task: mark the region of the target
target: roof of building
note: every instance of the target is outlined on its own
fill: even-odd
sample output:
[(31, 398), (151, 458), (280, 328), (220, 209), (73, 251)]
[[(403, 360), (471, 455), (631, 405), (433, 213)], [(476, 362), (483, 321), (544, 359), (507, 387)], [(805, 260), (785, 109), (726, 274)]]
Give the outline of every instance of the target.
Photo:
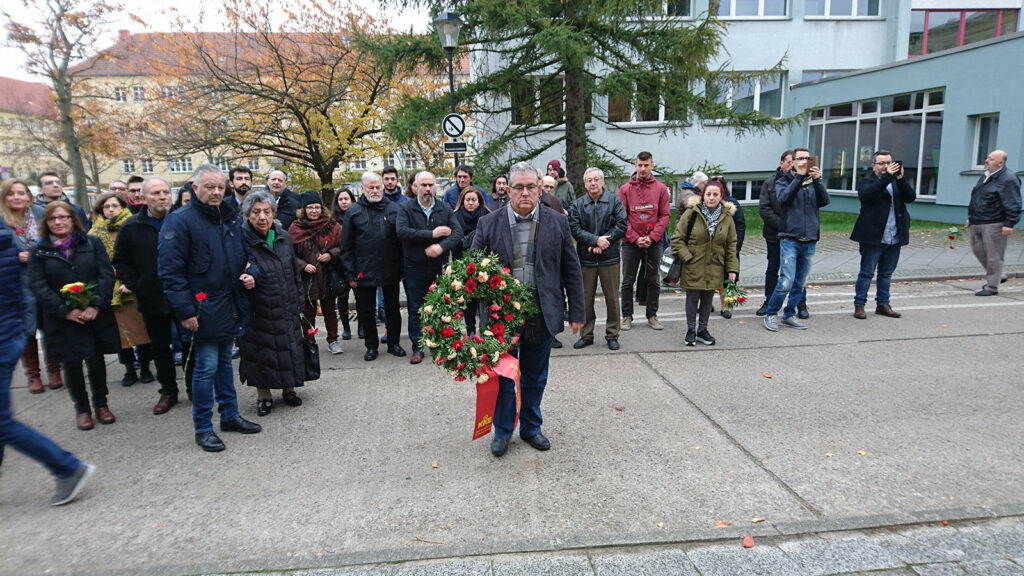
[[(76, 69), (88, 77), (144, 76), (152, 73), (157, 63), (171, 64), (181, 51), (181, 47), (187, 40), (182, 34), (161, 32), (131, 34), (126, 31), (121, 31), (118, 41), (95, 57), (79, 65)], [(199, 42), (214, 47), (222, 46), (225, 54), (230, 54), (236, 50), (236, 42), (246, 43), (250, 37), (255, 40), (254, 34), (223, 32), (193, 32)], [(462, 53), (455, 63), (455, 74), (469, 74), (469, 53)], [(311, 45), (316, 43), (314, 34), (309, 34)], [(301, 35), (289, 34), (289, 39), (301, 38)]]
[(55, 111), (51, 97), (51, 88), (44, 84), (24, 81), (6, 77), (0, 77), (0, 111), (12, 112), (29, 115), (40, 116), (50, 115)]

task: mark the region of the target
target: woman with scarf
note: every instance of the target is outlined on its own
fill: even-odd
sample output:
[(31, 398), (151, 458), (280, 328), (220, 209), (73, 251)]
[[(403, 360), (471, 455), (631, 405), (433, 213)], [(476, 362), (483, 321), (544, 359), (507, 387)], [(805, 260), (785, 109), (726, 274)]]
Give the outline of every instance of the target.
[[(453, 250), (452, 256), (453, 260), (461, 258), (472, 244), (473, 239), (480, 218), (490, 212), (480, 191), (475, 186), (468, 186), (462, 189), (456, 208), (455, 214), (463, 230), (463, 245)], [(465, 316), (468, 337), (472, 338), (476, 331), (476, 318), (479, 307), (479, 301), (472, 298), (466, 307)]]
[(318, 302), (328, 333), (327, 337), (328, 349), (331, 354), (342, 354), (342, 348), (338, 340), (338, 321), (336, 305), (330, 286), (328, 267), (333, 265), (340, 257), (341, 225), (333, 219), (323, 205), (318, 192), (310, 191), (303, 194), (301, 198), (302, 207), (296, 211), (296, 219), (289, 228), (297, 259), (302, 267), (304, 311), (303, 310), (305, 334), (308, 341), (313, 342), (316, 329), (315, 324)]
[[(340, 281), (335, 285), (337, 300), (337, 309), (343, 328), (341, 339), (346, 340), (351, 339), (349, 298), (351, 289), (347, 282)], [(344, 217), (348, 209), (355, 201), (354, 193), (348, 188), (341, 188), (336, 192), (331, 211), (331, 218), (337, 222), (339, 226), (343, 226)], [(340, 269), (340, 261), (336, 259), (332, 264), (337, 270), (337, 275), (343, 278), (343, 274)], [(363, 338), (361, 331), (358, 337)]]
[[(32, 196), (27, 182), (19, 179), (7, 179), (0, 186), (0, 211), (6, 224), (14, 231), (14, 240), (19, 256), (19, 262), (22, 270), (23, 296), (25, 304), (26, 346), (21, 358), (27, 380), (29, 392), (35, 394), (42, 393), (44, 389), (40, 371), (39, 349), (36, 337), (38, 310), (36, 301), (28, 284), (27, 268), (31, 252), (38, 239), (39, 224), (42, 220), (43, 206), (33, 204)], [(46, 366), (50, 389), (60, 389), (63, 385), (60, 363), (47, 361)]]
[[(103, 355), (116, 353), (119, 348), (116, 324), (110, 303), (113, 296), (114, 273), (105, 249), (99, 238), (87, 235), (76, 211), (66, 202), (54, 201), (45, 206), (39, 230), (39, 239), (30, 257), (29, 266), (30, 285), (42, 311), (40, 316), (48, 359), (62, 363), (65, 383), (76, 410), (76, 425), (81, 430), (93, 429), (93, 421), (82, 363), (86, 362), (96, 418), (103, 424), (112, 424), (116, 418), (107, 405), (106, 367)], [(72, 302), (61, 293), (62, 287), (79, 282), (83, 283), (92, 295), (84, 309)]]
[(725, 195), (722, 184), (710, 181), (705, 188), (703, 197), (693, 196), (687, 200), (687, 209), (678, 219), (671, 241), (672, 250), (683, 264), (681, 284), (686, 291), (686, 306), (687, 329), (685, 340), (686, 346), (694, 346), (697, 340), (707, 345), (715, 345), (715, 340), (708, 331), (707, 326), (712, 307), (714, 292), (723, 288), (723, 277), (735, 281), (739, 271), (739, 263), (736, 250), (737, 236), (733, 215), (737, 208), (733, 203), (721, 201)]
[[(121, 349), (118, 353), (119, 362), (125, 366), (125, 374), (121, 381), (121, 385), (126, 387), (131, 386), (138, 382), (149, 383), (155, 380), (149, 366), (152, 355), (149, 337), (134, 294), (115, 277), (115, 283), (111, 303), (120, 337)], [(132, 214), (122, 196), (114, 192), (109, 192), (100, 196), (95, 205), (94, 210), (93, 226), (88, 233), (98, 237), (106, 250), (108, 258), (112, 259), (117, 233), (121, 226)], [(137, 346), (138, 351), (139, 373), (135, 370), (136, 355), (134, 350)]]

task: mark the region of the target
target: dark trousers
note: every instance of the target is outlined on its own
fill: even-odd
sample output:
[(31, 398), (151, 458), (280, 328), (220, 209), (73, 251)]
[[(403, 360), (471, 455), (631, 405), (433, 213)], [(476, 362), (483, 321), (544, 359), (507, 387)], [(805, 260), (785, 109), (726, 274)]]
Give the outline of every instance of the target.
[[(520, 341), (519, 348), (510, 353), (518, 357), (520, 369), (521, 407), (519, 417), (520, 436), (526, 438), (541, 433), (542, 416), (540, 407), (547, 381), (551, 347), (553, 336), (547, 333), (541, 342)], [(493, 422), (495, 437), (509, 439), (514, 431), (516, 412), (516, 394), (514, 380), (499, 376), (499, 389)]]
[(139, 345), (134, 348), (122, 348), (118, 353), (118, 358), (120, 363), (126, 366), (133, 366), (136, 360), (143, 366), (147, 365), (153, 358), (152, 343), (151, 337), (151, 343)]
[[(407, 298), (409, 319), (408, 323), (409, 337), (412, 344), (413, 352), (423, 352), (420, 346), (421, 330), (421, 324), (419, 316), (419, 311), (430, 285), (441, 272), (441, 265), (427, 265), (414, 263), (407, 259), (404, 263), (404, 270), (405, 276), (404, 285)], [(389, 343), (391, 343), (392, 335), (389, 331)], [(396, 337), (395, 344), (400, 341)]]
[(687, 289), (685, 301), (686, 320), (688, 330), (706, 330), (709, 318), (713, 304), (714, 290), (699, 290)]
[[(376, 324), (376, 299), (377, 287), (358, 287), (354, 289), (356, 300), (358, 321), (364, 332), (364, 342), (367, 349), (377, 349), (379, 345), (379, 340)], [(383, 295), (386, 320), (386, 326), (390, 346), (392, 337), (396, 345), (400, 342), (401, 322), (399, 303), (399, 284), (381, 286)]]
[(633, 285), (636, 279), (639, 267), (644, 267), (647, 281), (646, 306), (646, 318), (657, 316), (660, 294), (660, 278), (658, 270), (661, 256), (661, 242), (656, 243), (647, 248), (639, 248), (634, 244), (623, 242), (621, 246), (621, 259), (623, 274), (621, 286), (621, 293), (622, 317), (633, 317)]
[(143, 319), (151, 341), (152, 354), (157, 374), (157, 379), (161, 385), (160, 393), (177, 397), (179, 391), (176, 379), (176, 372), (171, 348), (172, 344), (172, 327), (174, 323), (173, 314), (143, 314)]
[[(83, 370), (82, 361), (62, 362), (65, 384), (75, 407), (76, 414), (90, 413), (89, 395), (86, 390), (85, 377)], [(89, 384), (92, 391), (92, 404), (94, 408), (106, 407), (108, 390), (106, 382), (106, 367), (103, 353), (98, 352), (85, 360), (89, 380)]]
[(350, 331), (349, 316), (349, 305), (351, 289), (347, 284), (337, 293), (337, 311), (339, 319), (345, 331)]
[[(338, 316), (335, 308), (336, 304), (334, 296), (319, 299), (319, 308), (322, 313), (327, 334), (326, 342), (331, 343), (338, 341)], [(313, 342), (315, 338), (314, 334), (310, 334), (309, 331), (315, 329), (317, 308), (317, 300), (306, 298), (304, 305), (303, 317), (304, 319), (305, 337), (309, 342)]]

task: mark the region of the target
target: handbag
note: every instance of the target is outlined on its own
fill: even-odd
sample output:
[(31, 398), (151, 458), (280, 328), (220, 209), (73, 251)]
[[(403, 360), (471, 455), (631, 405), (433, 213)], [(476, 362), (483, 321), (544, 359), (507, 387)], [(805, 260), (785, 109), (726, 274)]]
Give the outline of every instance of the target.
[(328, 282), (330, 290), (336, 295), (341, 294), (350, 286), (345, 279), (342, 271), (340, 262), (337, 261), (328, 267)]
[(680, 260), (670, 249), (663, 252), (659, 269), (663, 282), (667, 282), (678, 283), (680, 279), (682, 265)]
[(304, 381), (313, 381), (320, 379), (320, 366), (319, 347), (316, 342), (310, 342), (304, 338), (302, 338), (304, 358)]

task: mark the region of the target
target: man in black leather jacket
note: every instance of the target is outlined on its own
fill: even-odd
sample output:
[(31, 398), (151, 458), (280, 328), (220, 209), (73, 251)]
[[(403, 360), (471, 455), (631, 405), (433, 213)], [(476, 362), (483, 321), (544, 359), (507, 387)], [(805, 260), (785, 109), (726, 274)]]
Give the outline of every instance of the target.
[(1004, 256), (1008, 238), (1013, 228), (1020, 221), (1021, 209), (1020, 178), (1006, 167), (1007, 152), (995, 149), (985, 160), (985, 172), (972, 191), (966, 224), (970, 232), (970, 244), (973, 252), (986, 271), (986, 285), (975, 295), (986, 296), (998, 294), (998, 285), (1006, 280), (1003, 274)]

